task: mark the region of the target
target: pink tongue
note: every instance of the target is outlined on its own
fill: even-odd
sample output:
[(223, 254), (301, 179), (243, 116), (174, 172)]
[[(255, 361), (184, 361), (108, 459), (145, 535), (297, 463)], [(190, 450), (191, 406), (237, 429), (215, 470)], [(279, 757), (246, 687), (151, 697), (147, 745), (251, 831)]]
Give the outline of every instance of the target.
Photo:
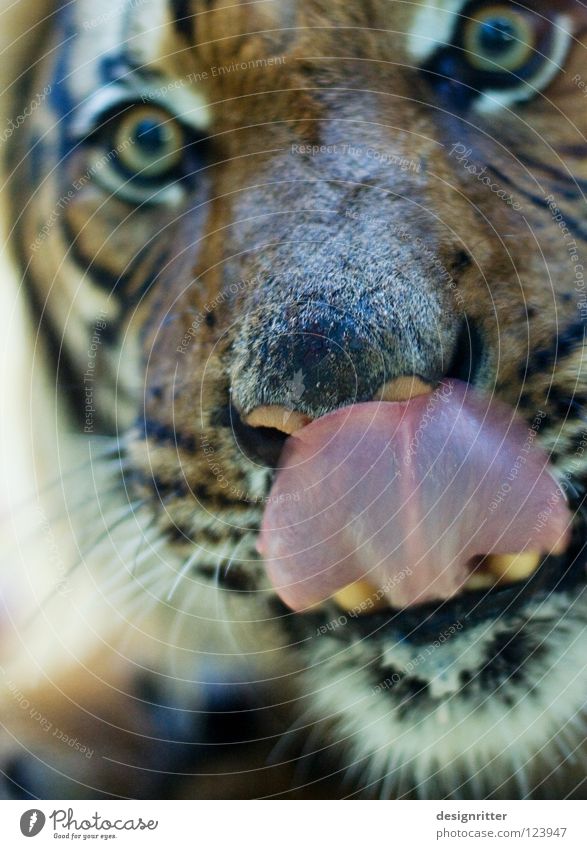
[(536, 432), (519, 420), (507, 405), (488, 400), (457, 380), (444, 383), (433, 395), (421, 396), (404, 403), (367, 403), (343, 408), (311, 423), (287, 441), (265, 513), (258, 548), (264, 558), (270, 580), (284, 602), (297, 611), (321, 602), (351, 583), (364, 579), (382, 590), (392, 606), (401, 607), (432, 600), (449, 598), (460, 590), (470, 575), (472, 558), (490, 553), (507, 554), (528, 551), (557, 554), (566, 547), (570, 514), (562, 492), (548, 472), (546, 455), (536, 446)]

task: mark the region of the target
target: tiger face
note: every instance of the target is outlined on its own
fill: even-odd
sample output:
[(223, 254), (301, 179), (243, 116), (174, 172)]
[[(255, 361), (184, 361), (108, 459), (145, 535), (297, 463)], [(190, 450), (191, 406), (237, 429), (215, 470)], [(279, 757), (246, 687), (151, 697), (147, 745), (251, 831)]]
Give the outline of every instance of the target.
[[(78, 0), (55, 14), (23, 101), (45, 92), (13, 145), (15, 221), (32, 304), (55, 348), (55, 367), (76, 428), (90, 441), (106, 432), (119, 436), (122, 461), (117, 497), (148, 517), (160, 544), (155, 565), (165, 577), (161, 605), (177, 590), (186, 616), (222, 597), (221, 617), (238, 627), (235, 663), (266, 682), (291, 687), (293, 711), (305, 727), (318, 726), (346, 768), (355, 767), (356, 790), (398, 795), (566, 794), (576, 783), (566, 757), (581, 744), (585, 676), (582, 643), (587, 615), (582, 514), (586, 464), (584, 337), (586, 315), (584, 193), (587, 177), (584, 48), (587, 14), (580, 2), (532, 3), (444, 0), (421, 2), (200, 2), (196, 0), (148, 0), (95, 4)], [(508, 576), (489, 558), (486, 570), (448, 597), (394, 608), (359, 587), (292, 613), (269, 578), (257, 546), (280, 457), (289, 440), (335, 412), (378, 401), (403, 403), (448, 381), (458, 381), (507, 405), (536, 435), (575, 519), (563, 551)], [(182, 652), (216, 651), (203, 615), (185, 627)]]

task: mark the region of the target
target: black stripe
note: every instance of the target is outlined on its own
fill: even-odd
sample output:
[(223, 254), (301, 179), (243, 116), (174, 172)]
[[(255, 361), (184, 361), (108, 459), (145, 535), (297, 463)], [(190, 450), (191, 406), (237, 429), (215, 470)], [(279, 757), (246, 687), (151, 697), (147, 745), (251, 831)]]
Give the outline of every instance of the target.
[[(169, 246), (156, 245), (148, 243), (141, 247), (124, 273), (116, 275), (103, 266), (92, 256), (86, 256), (80, 248), (78, 242), (79, 234), (74, 232), (68, 220), (65, 216), (61, 223), (65, 242), (67, 246), (68, 254), (79, 268), (81, 273), (87, 273), (96, 284), (104, 291), (120, 300), (124, 299), (125, 305), (131, 307), (156, 283), (160, 273), (165, 266), (169, 255)], [(153, 272), (146, 275), (144, 281), (131, 296), (128, 291), (135, 281), (138, 266), (147, 260), (150, 256), (149, 252), (160, 251), (150, 259)]]
[(552, 370), (556, 363), (578, 350), (585, 344), (585, 335), (587, 328), (585, 322), (577, 321), (566, 327), (562, 333), (556, 335), (550, 346), (539, 348), (531, 354), (527, 362), (520, 366), (520, 375), (523, 380), (530, 376), (539, 372), (547, 372)]
[[(516, 193), (522, 196), (534, 205), (543, 209), (549, 209), (549, 205), (545, 197), (540, 196), (522, 188), (506, 175), (494, 166), (488, 165), (487, 168), (501, 181), (514, 189)], [(561, 210), (566, 223), (570, 232), (578, 239), (587, 240), (587, 232), (582, 229), (578, 221), (567, 214), (566, 210)]]
[(198, 449), (195, 437), (187, 434), (183, 434), (174, 428), (155, 420), (144, 417), (139, 423), (140, 429), (144, 438), (148, 438), (158, 443), (171, 444), (187, 451), (193, 454), (197, 453)]
[[(31, 279), (29, 273), (26, 288), (28, 303), (31, 313), (31, 325), (37, 328), (37, 333), (44, 343), (60, 392), (60, 397), (65, 400), (69, 415), (74, 423), (81, 428), (84, 422), (84, 403), (83, 384), (77, 368), (73, 364), (72, 353), (67, 346), (62, 332), (58, 332), (46, 309), (46, 304), (42, 301), (36, 285)], [(97, 410), (95, 416), (96, 432), (107, 430), (105, 423)]]
[[(518, 158), (521, 163), (532, 170), (539, 170), (559, 183), (570, 184), (574, 187), (575, 196), (584, 197), (582, 192), (587, 191), (587, 181), (566, 173), (554, 167), (538, 161), (524, 154), (518, 154)], [(587, 156), (587, 145), (582, 153), (583, 157)]]
[(176, 32), (185, 39), (193, 39), (195, 34), (195, 20), (191, 10), (191, 4), (190, 0), (170, 0), (170, 9), (173, 22), (173, 26)]
[[(16, 242), (17, 259), (21, 268), (25, 269), (25, 290), (30, 311), (31, 325), (37, 329), (38, 336), (44, 344), (60, 393), (60, 398), (64, 399), (71, 421), (81, 429), (85, 419), (85, 398), (83, 376), (75, 363), (75, 354), (68, 344), (68, 339), (62, 328), (57, 327), (47, 309), (47, 303), (41, 294), (41, 287), (35, 283), (34, 275), (30, 269), (30, 257), (26, 256), (23, 240), (19, 238)], [(97, 407), (94, 413), (95, 432), (100, 433), (112, 432), (109, 414), (104, 415)], [(89, 334), (90, 328), (86, 328)]]

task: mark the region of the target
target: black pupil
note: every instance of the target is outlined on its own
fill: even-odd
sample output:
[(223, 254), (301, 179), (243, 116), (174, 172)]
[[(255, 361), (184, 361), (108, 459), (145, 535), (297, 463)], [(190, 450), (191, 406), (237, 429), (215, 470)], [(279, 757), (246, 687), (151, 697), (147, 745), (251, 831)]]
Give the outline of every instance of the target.
[(491, 56), (498, 56), (508, 51), (516, 37), (517, 33), (516, 27), (511, 21), (506, 18), (495, 17), (485, 20), (481, 25), (479, 40), (479, 44), (482, 50), (487, 54)]
[(158, 154), (165, 149), (167, 138), (167, 133), (166, 129), (160, 122), (155, 119), (142, 119), (136, 126), (134, 133), (134, 137), (135, 141), (145, 153), (153, 156)]

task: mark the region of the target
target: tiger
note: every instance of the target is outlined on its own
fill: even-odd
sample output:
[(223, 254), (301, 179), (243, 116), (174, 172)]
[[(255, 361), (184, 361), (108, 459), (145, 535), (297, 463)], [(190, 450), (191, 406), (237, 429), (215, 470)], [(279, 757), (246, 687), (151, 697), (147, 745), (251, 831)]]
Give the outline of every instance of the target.
[[(0, 766), (5, 798), (523, 798), (585, 798), (585, 531), (587, 378), (582, 370), (587, 320), (585, 195), (587, 186), (585, 45), (587, 13), (579, 0), (417, 0), (115, 0), (42, 3), (3, 3), (3, 301), (6, 331), (2, 357), (2, 613)], [(299, 509), (274, 497), (287, 447), (363, 405), (410, 409), (453, 384), (492, 398), (527, 427), (571, 518), (562, 550), (517, 561), (488, 555), (484, 570), (447, 597), (394, 606), (359, 580), (315, 604), (296, 605), (277, 590), (263, 553), (268, 511)]]

